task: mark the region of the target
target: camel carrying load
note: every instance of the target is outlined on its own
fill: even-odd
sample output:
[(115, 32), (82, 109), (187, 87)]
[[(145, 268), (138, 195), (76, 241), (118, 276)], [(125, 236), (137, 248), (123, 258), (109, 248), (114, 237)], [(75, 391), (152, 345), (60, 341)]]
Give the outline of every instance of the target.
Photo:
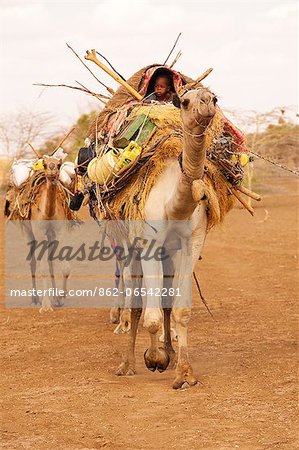
[(55, 149), (52, 155), (43, 155), (42, 157), (36, 153), (36, 158), (25, 159), (25, 158), (15, 160), (12, 165), (9, 176), (9, 189), (6, 195), (5, 215), (11, 220), (28, 220), (32, 219), (32, 208), (39, 204), (39, 198), (44, 188), (48, 188), (47, 180), (51, 178), (51, 173), (47, 175), (47, 168), (53, 166), (53, 172), (55, 169), (56, 187), (56, 192), (53, 198), (57, 198), (64, 212), (64, 216), (69, 220), (73, 220), (75, 216), (74, 212), (69, 208), (70, 198), (73, 194), (75, 171), (75, 166), (73, 162), (68, 161), (64, 161), (67, 155), (61, 147)]
[[(78, 154), (75, 173), (75, 193), (70, 204), (71, 210), (78, 210), (87, 195), (91, 216), (99, 223), (99, 219), (106, 219), (104, 227), (123, 221), (143, 224), (138, 231), (139, 245), (123, 234), (109, 234), (114, 251), (119, 248), (132, 257), (124, 268), (128, 272), (127, 281), (133, 286), (129, 293), (118, 291), (126, 310), (130, 312), (130, 334), (126, 353), (116, 371), (117, 376), (135, 375), (135, 345), (139, 319), (144, 308), (143, 325), (150, 337), (149, 347), (144, 354), (144, 361), (148, 370), (162, 372), (169, 366), (176, 367), (176, 374), (173, 384), (174, 389), (197, 384), (188, 355), (188, 326), (191, 315), (192, 297), (192, 277), (195, 273), (196, 262), (200, 259), (207, 232), (215, 225), (221, 222), (232, 206), (235, 198), (253, 215), (253, 210), (239, 192), (258, 200), (259, 196), (242, 187), (243, 167), (249, 161), (244, 136), (224, 115), (218, 106), (216, 95), (200, 84), (208, 72), (193, 80), (165, 65), (146, 66), (126, 81), (114, 73), (113, 77), (122, 85), (107, 103), (91, 127), (88, 143)], [(177, 362), (171, 339), (171, 315), (174, 321), (178, 344)], [(97, 59), (96, 51), (92, 50), (84, 57), (103, 68), (103, 64)], [(164, 347), (160, 346), (158, 338), (163, 321), (164, 329)], [(50, 179), (46, 181), (51, 191), (44, 194), (45, 205), (53, 188)], [(142, 250), (151, 251), (152, 257), (142, 258)], [(121, 239), (121, 245), (114, 246), (113, 240)], [(164, 258), (159, 256), (164, 248)], [(101, 229), (104, 239), (107, 233)], [(116, 305), (115, 310), (122, 308)]]
[[(128, 220), (144, 220), (144, 207), (149, 193), (170, 160), (178, 159), (182, 168), (183, 128), (180, 111), (176, 104), (180, 96), (192, 89), (201, 87), (200, 79), (194, 80), (165, 66), (151, 65), (140, 70), (126, 82), (136, 93), (135, 100), (127, 87), (120, 87), (97, 117), (90, 130), (90, 146), (79, 151), (77, 163), (77, 172), (79, 176), (81, 201), (84, 195), (88, 195), (91, 214), (101, 219)], [(205, 143), (206, 157), (204, 175), (204, 191), (198, 201), (204, 196), (207, 200), (208, 229), (221, 222), (233, 205), (233, 201), (236, 197), (252, 215), (254, 209), (241, 197), (240, 192), (250, 195), (249, 191), (241, 186), (244, 174), (243, 168), (249, 161), (245, 138), (241, 131), (228, 120), (217, 105), (215, 114), (205, 133)], [(163, 102), (153, 99), (155, 81), (162, 76), (169, 78), (171, 101)]]
[[(59, 145), (50, 155), (41, 155), (29, 144), (36, 155), (36, 159), (19, 159), (14, 161), (10, 174), (10, 186), (6, 195), (5, 212), (8, 221), (18, 225), (29, 242), (47, 242), (48, 246), (63, 239), (71, 227), (76, 224), (76, 214), (69, 208), (70, 198), (73, 194), (72, 190), (74, 186), (74, 163), (64, 161), (67, 155)], [(61, 292), (57, 294), (55, 274), (56, 269), (51, 258), (42, 258), (39, 262), (34, 255), (29, 258), (32, 288), (31, 304), (36, 305), (41, 304), (40, 311), (51, 311), (53, 306), (62, 306), (62, 302), (67, 294), (67, 281), (71, 270), (66, 262), (62, 266), (63, 282)], [(40, 276), (39, 288), (43, 285), (43, 295), (37, 293), (37, 280)], [(50, 297), (48, 288), (54, 289), (55, 295)], [(16, 237), (15, 230), (11, 236)]]
[[(243, 165), (249, 161), (244, 136), (224, 115), (218, 106), (216, 95), (200, 84), (207, 73), (193, 80), (165, 65), (151, 65), (140, 70), (127, 81), (119, 81), (122, 85), (100, 113), (91, 128), (88, 147), (80, 150), (77, 159), (78, 186), (82, 187), (73, 200), (73, 206), (79, 208), (84, 196), (88, 195), (91, 216), (95, 219), (109, 219), (104, 222), (138, 222), (137, 228), (138, 244), (123, 229), (117, 237), (123, 242), (115, 247), (131, 253), (134, 257), (127, 269), (126, 281), (132, 286), (131, 293), (119, 292), (122, 302), (111, 309), (111, 318), (114, 324), (118, 316), (124, 331), (128, 328), (126, 322), (130, 321), (130, 333), (127, 349), (120, 364), (115, 373), (119, 376), (136, 374), (135, 359), (135, 345), (139, 319), (144, 308), (143, 326), (149, 332), (150, 344), (143, 356), (148, 370), (162, 372), (169, 366), (176, 367), (176, 376), (173, 383), (173, 389), (195, 385), (197, 380), (189, 360), (187, 338), (192, 302), (192, 276), (195, 272), (196, 262), (200, 259), (207, 232), (224, 218), (233, 205), (234, 198), (238, 199), (252, 215), (254, 211), (239, 192), (254, 198), (255, 194), (242, 187)], [(158, 256), (148, 259), (141, 258), (140, 241), (147, 251), (150, 246), (154, 256), (163, 247), (167, 256), (161, 260)], [(171, 315), (174, 321), (178, 342), (177, 364), (171, 338)], [(103, 68), (93, 49), (85, 57)], [(158, 338), (163, 323), (164, 329), (164, 347), (160, 346)], [(130, 313), (125, 319), (117, 314), (122, 310)]]

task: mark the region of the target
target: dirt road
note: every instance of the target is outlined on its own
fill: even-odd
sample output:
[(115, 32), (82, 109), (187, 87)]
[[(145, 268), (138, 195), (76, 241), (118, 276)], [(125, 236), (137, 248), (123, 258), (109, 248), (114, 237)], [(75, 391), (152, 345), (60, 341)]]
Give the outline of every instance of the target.
[[(175, 391), (171, 389), (174, 373), (171, 369), (161, 374), (148, 372), (143, 362), (143, 352), (147, 348), (148, 338), (144, 330), (140, 329), (137, 346), (137, 377), (117, 378), (112, 374), (119, 362), (127, 337), (112, 335), (113, 326), (109, 323), (107, 310), (57, 310), (53, 313), (41, 315), (35, 310), (7, 310), (3, 305), (0, 312), (2, 400), (3, 406), (1, 419), (2, 449), (114, 449), (207, 449), (216, 450), (245, 449), (294, 450), (298, 448), (296, 411), (297, 403), (297, 286), (295, 280), (297, 242), (296, 203), (298, 199), (298, 186), (292, 178), (271, 180), (276, 191), (265, 193), (262, 205), (258, 205), (254, 219), (245, 210), (235, 209), (230, 213), (224, 225), (210, 232), (202, 260), (198, 265), (197, 272), (201, 280), (202, 288), (215, 317), (214, 322), (201, 304), (194, 287), (194, 310), (189, 333), (190, 355), (195, 371), (203, 384), (187, 390)], [(265, 220), (265, 208), (270, 216)]]

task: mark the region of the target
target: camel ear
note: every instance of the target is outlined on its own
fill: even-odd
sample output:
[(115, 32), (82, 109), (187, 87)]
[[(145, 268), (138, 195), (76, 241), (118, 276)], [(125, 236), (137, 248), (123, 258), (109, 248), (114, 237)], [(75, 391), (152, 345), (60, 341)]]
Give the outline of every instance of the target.
[(181, 103), (181, 105), (184, 109), (188, 109), (187, 108), (190, 102), (190, 99), (186, 98), (187, 99), (183, 99)]
[(180, 98), (177, 96), (179, 95), (174, 95), (172, 101), (173, 105), (178, 108), (180, 108), (180, 103), (181, 105)]

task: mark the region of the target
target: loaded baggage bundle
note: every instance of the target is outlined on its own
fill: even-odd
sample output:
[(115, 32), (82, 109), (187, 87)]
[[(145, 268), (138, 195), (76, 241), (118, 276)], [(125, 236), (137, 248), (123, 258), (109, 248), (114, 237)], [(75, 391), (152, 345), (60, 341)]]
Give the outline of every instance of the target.
[(69, 208), (70, 198), (74, 186), (75, 172), (75, 164), (70, 161), (64, 161), (67, 155), (60, 146), (50, 155), (45, 155), (41, 156), (31, 147), (36, 154), (36, 158), (25, 159), (25, 158), (15, 160), (12, 165), (9, 178), (10, 182), (10, 186), (6, 195), (5, 214), (10, 220), (30, 220), (31, 216), (31, 209), (33, 204), (36, 204), (36, 199), (39, 194), (40, 188), (47, 180), (45, 172), (45, 165), (50, 159), (59, 162), (60, 166), (57, 182), (58, 188), (62, 198), (63, 208), (68, 218), (73, 219), (74, 215)]
[[(89, 203), (94, 214), (101, 218), (124, 219), (143, 219), (145, 202), (150, 191), (165, 167), (171, 159), (180, 159), (182, 151), (183, 133), (180, 110), (173, 104), (181, 92), (200, 87), (200, 81), (195, 81), (165, 66), (151, 65), (139, 71), (128, 80), (129, 86), (142, 97), (136, 101), (125, 87), (120, 87), (98, 116), (90, 129), (90, 157), (84, 163), (86, 171), (81, 171), (84, 193), (89, 195)], [(240, 189), (244, 173), (243, 167), (248, 163), (249, 159), (246, 149), (245, 136), (225, 117), (219, 107), (208, 129), (205, 142), (206, 148), (206, 159), (204, 181), (206, 185), (206, 194), (208, 202), (208, 216), (210, 228), (221, 221), (226, 213), (232, 206), (234, 197), (240, 197), (236, 191)], [(171, 81), (172, 102), (147, 101), (151, 95), (155, 79), (162, 74), (167, 74)], [(83, 149), (79, 152), (78, 159), (82, 158)]]

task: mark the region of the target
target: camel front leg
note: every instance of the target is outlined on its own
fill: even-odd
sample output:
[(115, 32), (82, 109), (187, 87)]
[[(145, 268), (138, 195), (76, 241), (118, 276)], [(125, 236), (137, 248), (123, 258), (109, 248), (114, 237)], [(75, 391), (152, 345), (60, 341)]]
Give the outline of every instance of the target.
[(119, 334), (128, 333), (131, 328), (131, 311), (130, 307), (132, 303), (132, 294), (134, 290), (134, 287), (132, 278), (131, 267), (125, 267), (123, 264), (121, 273), (120, 282), (120, 287), (118, 296), (121, 296), (122, 300), (119, 304), (119, 322), (118, 326), (114, 329), (114, 334)]
[(50, 277), (48, 264), (44, 256), (41, 260), (40, 265), (40, 271), (42, 276), (43, 292), (42, 306), (39, 310), (40, 313), (45, 312), (53, 311), (53, 306), (51, 298), (49, 292), (49, 279)]
[[(116, 260), (115, 273), (115, 288), (117, 289), (118, 293), (118, 295), (115, 300), (113, 305), (110, 310), (110, 319), (112, 324), (118, 324), (120, 319), (120, 314), (122, 305), (124, 301), (121, 294), (119, 292), (124, 292), (125, 286), (124, 288), (123, 271), (123, 265), (121, 261)], [(114, 332), (118, 329), (116, 328)]]
[(68, 279), (70, 275), (70, 263), (69, 265), (68, 261), (64, 261), (63, 264), (62, 268), (63, 280), (62, 289), (63, 293), (61, 297), (59, 297), (59, 299), (61, 302), (62, 303), (58, 306), (62, 306), (63, 305), (62, 300), (66, 298), (68, 293), (67, 289), (67, 285)]
[(57, 288), (55, 276), (54, 267), (53, 261), (51, 257), (51, 248), (50, 244), (55, 241), (56, 237), (55, 231), (54, 230), (50, 230), (47, 234), (48, 244), (49, 244), (48, 249), (48, 262), (49, 272), (53, 289), (55, 294), (54, 296), (55, 302), (53, 306), (54, 306), (58, 307), (63, 306), (62, 299), (64, 297), (57, 296), (56, 293), (56, 288)]
[(158, 370), (159, 372), (163, 372), (168, 367), (170, 360), (169, 354), (164, 347), (159, 347), (158, 334), (161, 328), (162, 316), (160, 300), (160, 296), (163, 285), (163, 270), (161, 261), (150, 260), (148, 261), (143, 261), (142, 265), (144, 281), (144, 285), (147, 293), (147, 303), (144, 318), (144, 327), (148, 330), (150, 337), (150, 347), (145, 351), (144, 356), (145, 363), (147, 368), (152, 371)]
[(34, 255), (34, 253), (31, 257), (30, 264), (31, 273), (33, 292), (31, 304), (36, 305), (41, 304), (39, 297), (36, 292), (37, 292), (36, 277), (36, 259)]
[(173, 313), (176, 323), (176, 328), (178, 336), (178, 361), (176, 371), (176, 377), (173, 384), (173, 389), (179, 389), (186, 383), (190, 386), (197, 384), (197, 380), (193, 373), (192, 367), (189, 361), (188, 353), (187, 334), (188, 330), (188, 326), (191, 315), (191, 308), (174, 308)]
[(175, 369), (176, 361), (176, 356), (175, 351), (172, 345), (171, 321), (171, 316), (172, 308), (163, 308), (164, 318), (164, 345), (165, 349), (169, 355), (170, 359), (169, 368), (173, 369), (174, 367)]
[[(37, 264), (34, 252), (31, 256), (30, 263), (30, 267), (32, 284), (33, 292), (31, 302), (32, 305), (36, 305), (41, 304), (40, 298), (37, 294), (37, 290), (36, 275)], [(36, 239), (35, 238), (31, 230), (28, 226), (25, 226), (22, 228), (25, 233), (27, 237), (28, 241), (27, 243), (32, 242)]]
[(116, 376), (121, 376), (125, 375), (130, 376), (136, 374), (135, 359), (135, 346), (138, 326), (142, 311), (142, 308), (135, 308), (137, 307), (131, 309), (131, 327), (128, 345), (127, 351), (125, 356), (122, 362), (115, 372)]
[(180, 273), (178, 277), (178, 291), (174, 301), (173, 316), (176, 323), (176, 329), (178, 337), (178, 361), (176, 369), (176, 377), (173, 384), (173, 389), (178, 389), (185, 385), (193, 386), (193, 385), (197, 384), (197, 380), (193, 373), (192, 367), (189, 361), (188, 352), (188, 345), (187, 341), (188, 327), (191, 315), (192, 291), (192, 274), (184, 273), (184, 267), (187, 267), (186, 260), (190, 259), (190, 255), (183, 248), (180, 264)]

